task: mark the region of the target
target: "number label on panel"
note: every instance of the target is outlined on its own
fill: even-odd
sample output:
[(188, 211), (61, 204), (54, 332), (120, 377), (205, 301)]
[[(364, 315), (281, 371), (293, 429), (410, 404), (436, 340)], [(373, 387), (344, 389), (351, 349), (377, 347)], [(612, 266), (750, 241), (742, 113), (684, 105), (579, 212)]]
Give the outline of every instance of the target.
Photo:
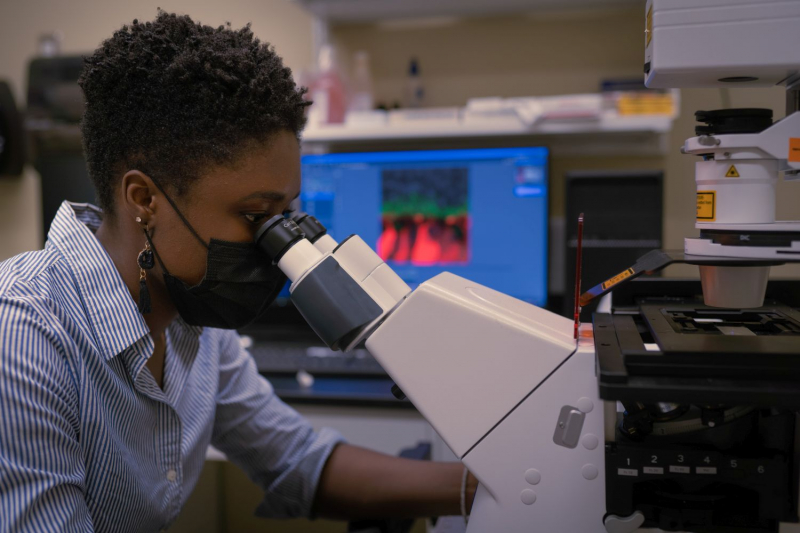
[(670, 473), (687, 474), (691, 473), (691, 467), (687, 466), (670, 465), (669, 469)]
[(709, 464), (711, 463), (710, 457), (708, 456), (706, 456), (703, 460), (704, 463)]
[(651, 458), (651, 464), (657, 464), (658, 460), (657, 456), (656, 455), (652, 455)]
[(758, 473), (760, 474), (764, 474), (765, 472), (765, 468), (763, 465), (759, 465), (757, 469)]
[(631, 464), (631, 459), (629, 458), (627, 458), (627, 466), (630, 466)]
[(684, 455), (678, 455), (677, 458), (678, 463), (683, 463), (685, 459)]
[(731, 460), (730, 463), (731, 468), (736, 468), (738, 467), (738, 463), (737, 460)]

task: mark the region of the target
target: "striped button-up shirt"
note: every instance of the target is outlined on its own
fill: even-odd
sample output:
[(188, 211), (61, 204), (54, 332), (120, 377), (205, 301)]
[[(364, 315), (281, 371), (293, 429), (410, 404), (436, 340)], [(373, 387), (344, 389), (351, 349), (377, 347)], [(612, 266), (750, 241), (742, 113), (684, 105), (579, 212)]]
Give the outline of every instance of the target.
[(306, 420), (276, 397), (269, 383), (260, 376), (234, 331), (192, 327), (177, 318), (168, 329), (163, 388), (159, 387), (145, 364), (155, 348), (147, 326), (112, 261), (94, 235), (103, 214), (92, 205), (64, 203), (53, 221), (44, 250), (22, 254), (0, 263), (0, 531), (155, 531), (169, 526), (176, 518), (199, 477), (208, 445), (213, 444), (263, 488), (265, 495), (256, 512), (262, 516), (283, 517), (308, 515), (323, 465), (341, 437), (331, 429), (315, 433)]

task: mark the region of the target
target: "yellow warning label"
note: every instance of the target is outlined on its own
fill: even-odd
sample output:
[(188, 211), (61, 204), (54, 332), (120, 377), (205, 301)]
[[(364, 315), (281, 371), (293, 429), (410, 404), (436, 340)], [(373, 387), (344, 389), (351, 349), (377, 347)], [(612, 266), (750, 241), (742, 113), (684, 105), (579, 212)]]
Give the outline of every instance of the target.
[(634, 274), (634, 270), (632, 268), (628, 268), (627, 270), (617, 275), (602, 283), (602, 287), (604, 291), (626, 279)]
[(674, 107), (675, 102), (671, 93), (663, 94), (653, 94), (640, 92), (622, 95), (617, 100), (617, 110), (620, 115), (670, 115), (674, 114)]
[(646, 37), (646, 47), (649, 46), (652, 39), (653, 21), (653, 13), (652, 15), (653, 8), (652, 3), (648, 10), (646, 17), (646, 31), (645, 29)]
[(739, 178), (740, 176), (735, 166), (733, 165), (732, 164), (725, 175), (726, 178)]
[(715, 221), (715, 191), (697, 191), (697, 205), (696, 203), (697, 210), (696, 219), (699, 221)]
[(789, 138), (789, 147), (788, 162), (800, 162), (800, 138)]

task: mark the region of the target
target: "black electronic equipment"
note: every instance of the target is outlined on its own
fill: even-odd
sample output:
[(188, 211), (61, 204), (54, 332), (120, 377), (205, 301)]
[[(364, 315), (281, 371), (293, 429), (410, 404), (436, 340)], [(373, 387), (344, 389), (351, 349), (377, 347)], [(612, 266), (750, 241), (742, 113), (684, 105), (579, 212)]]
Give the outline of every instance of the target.
[[(663, 176), (661, 172), (649, 171), (604, 171), (600, 172), (575, 172), (566, 174), (565, 201), (566, 231), (566, 280), (573, 280), (575, 276), (578, 216), (583, 213), (585, 219), (582, 257), (585, 287), (590, 287), (611, 277), (630, 265), (650, 250), (662, 248)], [(574, 287), (569, 283), (565, 293), (564, 315), (572, 317), (574, 301)], [(595, 303), (582, 308), (582, 321), (589, 321), (595, 308)]]
[(31, 119), (49, 121), (60, 124), (78, 124), (82, 117), (84, 109), (84, 101), (83, 94), (77, 82), (83, 68), (83, 56), (57, 56), (59, 57), (35, 58), (30, 62), (28, 73), (28, 113)]
[(64, 200), (95, 203), (95, 192), (87, 170), (82, 147), (79, 123), (82, 117), (85, 104), (82, 92), (77, 82), (83, 67), (83, 58), (79, 56), (60, 56), (49, 58), (35, 58), (30, 62), (28, 77), (28, 107), (26, 124), (30, 134), (32, 163), (41, 176), (43, 230), (46, 238), (52, 219)]
[(756, 309), (721, 309), (704, 306), (699, 281), (643, 279), (616, 286), (612, 294), (612, 314), (595, 313), (593, 322), (601, 399), (622, 403), (625, 411), (618, 414), (614, 439), (606, 439), (606, 493), (608, 513), (619, 516), (644, 515), (644, 527), (657, 527), (666, 531), (723, 532), (728, 533), (777, 532), (779, 522), (797, 522), (798, 481), (796, 431), (800, 393), (800, 281), (770, 281), (765, 305)]
[(9, 84), (4, 81), (0, 81), (0, 176), (17, 176), (22, 173), (25, 160), (25, 153), (22, 116), (18, 110)]
[(797, 522), (797, 477), (794, 472), (794, 449), (795, 413), (753, 410), (717, 428), (666, 436), (651, 434), (637, 441), (618, 437), (617, 442), (606, 444), (606, 503), (608, 513), (625, 517), (637, 510), (646, 516), (644, 527), (656, 527), (666, 531), (720, 532), (733, 533), (778, 532), (778, 522)]

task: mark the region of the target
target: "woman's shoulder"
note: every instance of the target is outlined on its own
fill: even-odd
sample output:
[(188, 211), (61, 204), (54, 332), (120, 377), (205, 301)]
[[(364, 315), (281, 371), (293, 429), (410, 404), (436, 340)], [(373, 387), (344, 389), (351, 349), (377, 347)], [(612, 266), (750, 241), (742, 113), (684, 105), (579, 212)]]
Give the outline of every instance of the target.
[(58, 374), (64, 378), (64, 383), (70, 383), (74, 366), (80, 363), (72, 355), (81, 353), (78, 347), (80, 339), (87, 338), (86, 318), (81, 314), (82, 305), (71, 272), (56, 249), (46, 248), (42, 250), (17, 255), (0, 263), (0, 365), (8, 370), (16, 368), (21, 374), (29, 377), (42, 375), (37, 368), (46, 369), (53, 375)]
[(0, 296), (13, 287), (16, 282), (21, 282), (30, 281), (40, 276), (60, 260), (60, 254), (53, 247), (47, 247), (40, 250), (24, 252), (4, 260), (0, 262)]
[(69, 286), (67, 274), (54, 251), (46, 249), (20, 254), (0, 263), (0, 390), (4, 390), (6, 395), (19, 395), (21, 390), (27, 390), (29, 397), (44, 398), (54, 394), (72, 406), (77, 405), (76, 367), (81, 363), (73, 355), (78, 353), (74, 336), (75, 328), (66, 325), (76, 323), (70, 312), (71, 307), (62, 296)]
[(45, 322), (49, 322), (47, 318), (58, 314), (57, 309), (64, 307), (60, 303), (65, 292), (70, 292), (71, 277), (67, 268), (62, 264), (59, 253), (49, 247), (42, 250), (22, 253), (0, 262), (0, 316), (5, 315), (7, 320), (11, 318), (1, 310), (12, 307), (24, 312), (30, 317), (35, 317)]

